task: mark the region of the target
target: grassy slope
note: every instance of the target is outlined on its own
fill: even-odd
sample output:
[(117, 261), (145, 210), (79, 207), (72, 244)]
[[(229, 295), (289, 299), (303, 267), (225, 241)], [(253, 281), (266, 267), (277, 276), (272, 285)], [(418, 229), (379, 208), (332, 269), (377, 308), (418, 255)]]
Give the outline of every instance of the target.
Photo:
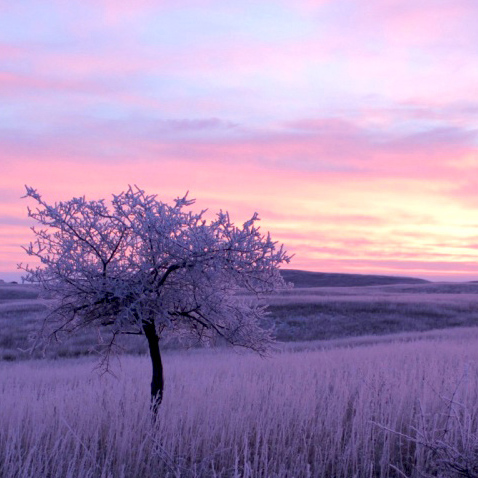
[[(365, 276), (341, 274), (327, 274), (296, 271), (283, 271), (286, 280), (295, 281), (297, 287), (269, 298), (271, 322), (275, 325), (278, 340), (287, 342), (338, 339), (371, 335), (381, 335), (478, 325), (478, 283), (433, 283), (416, 279), (378, 276)], [(37, 292), (34, 287), (22, 285), (0, 285), (0, 359), (14, 360), (28, 355), (20, 350), (28, 347), (27, 337), (39, 326), (45, 307), (37, 297)], [(79, 356), (95, 351), (96, 335), (94, 331), (90, 331), (50, 348), (47, 353), (48, 357)], [(143, 353), (145, 349), (143, 337), (127, 337), (123, 343), (127, 353)], [(326, 286), (326, 278), (333, 286)]]
[(426, 284), (402, 284), (383, 286), (320, 288), (297, 288), (277, 296), (271, 297), (269, 301), (271, 316), (277, 328), (278, 339), (286, 341), (326, 339), (373, 334), (385, 334), (414, 331), (422, 331), (461, 326), (478, 326), (478, 284), (424, 283)]

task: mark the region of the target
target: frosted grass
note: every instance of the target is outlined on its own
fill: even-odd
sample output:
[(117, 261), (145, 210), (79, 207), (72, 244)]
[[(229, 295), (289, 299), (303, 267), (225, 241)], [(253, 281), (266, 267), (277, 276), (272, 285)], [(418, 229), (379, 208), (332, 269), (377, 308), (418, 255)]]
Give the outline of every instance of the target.
[[(430, 466), (428, 450), (394, 432), (415, 435), (414, 427), (437, 437), (446, 423), (449, 429), (444, 439), (459, 446), (462, 435), (475, 431), (478, 408), (477, 366), (478, 352), (476, 333), (453, 334), (446, 340), (425, 339), (413, 342), (369, 345), (361, 347), (281, 352), (268, 359), (221, 350), (211, 351), (168, 352), (165, 357), (166, 394), (155, 425), (148, 411), (149, 361), (142, 357), (124, 357), (114, 369), (117, 378), (92, 372), (94, 362), (87, 359), (9, 363), (0, 364), (0, 476), (24, 478), (30, 477), (399, 477), (393, 466), (409, 476), (417, 476)], [(467, 412), (467, 419), (460, 423), (448, 420), (447, 398), (452, 396)]]

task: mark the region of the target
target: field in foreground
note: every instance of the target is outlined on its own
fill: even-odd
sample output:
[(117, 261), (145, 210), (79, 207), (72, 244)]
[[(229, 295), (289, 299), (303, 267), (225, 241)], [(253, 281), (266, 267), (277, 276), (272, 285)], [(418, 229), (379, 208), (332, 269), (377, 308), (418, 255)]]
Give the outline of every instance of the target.
[[(456, 476), (439, 469), (448, 452), (461, 453), (465, 458), (476, 451), (473, 433), (476, 429), (478, 412), (478, 329), (471, 328), (436, 332), (425, 338), (418, 334), (404, 342), (380, 343), (364, 346), (345, 346), (326, 349), (284, 350), (265, 360), (252, 355), (239, 355), (227, 350), (192, 350), (186, 353), (172, 351), (165, 354), (166, 393), (156, 424), (152, 424), (148, 409), (149, 361), (144, 357), (123, 357), (114, 370), (117, 378), (92, 371), (95, 362), (89, 359), (0, 363), (0, 476), (11, 477), (263, 477), (389, 477)], [(429, 447), (435, 443), (435, 454)]]

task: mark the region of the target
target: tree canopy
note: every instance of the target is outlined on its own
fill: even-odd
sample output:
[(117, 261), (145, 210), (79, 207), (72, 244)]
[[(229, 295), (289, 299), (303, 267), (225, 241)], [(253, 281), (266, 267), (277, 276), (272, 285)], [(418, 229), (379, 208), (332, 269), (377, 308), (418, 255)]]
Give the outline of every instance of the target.
[(205, 210), (195, 214), (188, 209), (195, 202), (186, 196), (177, 199), (170, 205), (138, 188), (131, 187), (115, 196), (108, 202), (104, 199), (87, 201), (84, 196), (48, 205), (34, 188), (26, 187), (26, 196), (35, 200), (38, 207), (29, 210), (29, 216), (40, 224), (41, 228), (32, 228), (36, 239), (25, 249), (28, 255), (39, 259), (40, 266), (19, 265), (26, 271), (26, 280), (40, 285), (55, 301), (45, 321), (44, 332), (49, 336), (74, 332), (84, 327), (109, 326), (114, 335), (121, 333), (145, 334), (150, 346), (166, 332), (191, 337), (204, 343), (219, 337), (230, 344), (249, 348), (263, 354), (272, 341), (271, 331), (261, 325), (266, 312), (265, 307), (252, 299), (286, 286), (279, 272), (279, 266), (290, 261), (290, 255), (267, 234), (263, 235), (255, 223), (260, 219), (256, 213), (240, 227), (233, 224), (227, 212), (220, 211), (212, 220), (205, 220)]

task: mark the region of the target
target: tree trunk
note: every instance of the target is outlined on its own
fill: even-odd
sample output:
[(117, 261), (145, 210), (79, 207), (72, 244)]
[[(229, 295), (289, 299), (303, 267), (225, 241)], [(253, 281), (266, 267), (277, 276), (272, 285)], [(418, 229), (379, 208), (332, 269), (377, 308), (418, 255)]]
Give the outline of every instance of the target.
[(154, 322), (149, 322), (143, 321), (143, 329), (148, 341), (150, 354), (152, 365), (151, 397), (151, 408), (154, 414), (156, 414), (163, 397), (164, 382), (162, 362), (159, 345), (159, 339), (155, 327)]

